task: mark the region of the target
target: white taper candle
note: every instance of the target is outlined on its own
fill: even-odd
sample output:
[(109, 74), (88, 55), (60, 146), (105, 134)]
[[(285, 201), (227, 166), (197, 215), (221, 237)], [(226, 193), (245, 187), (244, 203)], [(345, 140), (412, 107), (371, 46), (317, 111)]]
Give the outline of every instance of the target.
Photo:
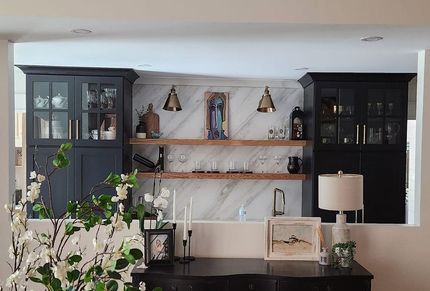
[(173, 218), (172, 216), (173, 222), (171, 223), (176, 223), (176, 189), (174, 189), (173, 194), (173, 216), (172, 214)]
[(193, 199), (191, 196), (190, 201), (190, 206), (189, 221), (188, 230), (192, 230), (192, 213), (193, 203)]
[(183, 233), (183, 240), (187, 240), (187, 206), (185, 206), (184, 214), (184, 218)]

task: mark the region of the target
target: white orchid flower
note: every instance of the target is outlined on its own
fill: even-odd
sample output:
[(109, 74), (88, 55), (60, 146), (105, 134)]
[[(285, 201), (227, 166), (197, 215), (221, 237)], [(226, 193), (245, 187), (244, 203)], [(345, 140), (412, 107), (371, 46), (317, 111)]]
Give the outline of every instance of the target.
[(128, 186), (124, 184), (124, 185), (117, 186), (116, 189), (117, 195), (119, 200), (123, 200), (127, 199), (128, 192), (127, 187)]
[(44, 175), (38, 174), (37, 176), (37, 180), (40, 184), (41, 183), (46, 180), (46, 177)]
[(28, 178), (32, 179), (36, 179), (37, 177), (37, 175), (35, 171), (31, 171), (33, 172), (30, 172), (30, 177)]
[(27, 193), (27, 200), (31, 202), (32, 203), (34, 203), (35, 200), (39, 198), (40, 190), (40, 183), (34, 182), (32, 182), (28, 187), (29, 191)]
[(170, 192), (167, 188), (163, 187), (160, 192), (160, 196), (164, 198), (168, 198), (170, 196)]
[(9, 257), (10, 259), (14, 259), (15, 257), (13, 246), (9, 246), (8, 253), (9, 253)]
[(123, 216), (119, 215), (117, 214), (119, 213), (115, 213), (110, 219), (112, 223), (112, 225), (115, 229), (117, 231), (122, 231), (125, 227), (126, 225), (124, 221), (123, 220)]
[(154, 205), (155, 208), (159, 208), (166, 209), (168, 205), (168, 201), (160, 196), (159, 196), (153, 201)]
[(124, 215), (125, 207), (122, 202), (121, 204), (120, 202), (119, 207), (119, 211), (122, 215), (123, 213)]
[(144, 200), (147, 202), (153, 202), (154, 198), (153, 195), (152, 195), (149, 193), (145, 193), (144, 196)]
[(139, 291), (146, 291), (146, 286), (145, 282), (141, 281), (139, 284)]
[(111, 201), (111, 202), (116, 203), (119, 201), (119, 197), (117, 196), (112, 196)]
[(124, 183), (128, 180), (129, 176), (124, 174), (119, 175), (121, 176), (121, 181)]
[(19, 285), (22, 279), (22, 277), (18, 269), (17, 271), (12, 274), (7, 278), (6, 282), (6, 286), (10, 288), (15, 285)]
[(61, 261), (54, 265), (52, 269), (55, 277), (61, 281), (61, 282), (65, 281), (67, 274), (68, 266), (66, 261)]
[(74, 236), (71, 241), (72, 244), (76, 246), (79, 244), (80, 237), (78, 236)]
[(26, 261), (27, 265), (31, 265), (32, 264), (39, 258), (38, 254), (34, 253), (36, 252), (31, 252), (27, 257)]
[(103, 242), (99, 241), (95, 238), (93, 238), (93, 245), (94, 249), (96, 252), (100, 252), (103, 251), (103, 250), (105, 246)]

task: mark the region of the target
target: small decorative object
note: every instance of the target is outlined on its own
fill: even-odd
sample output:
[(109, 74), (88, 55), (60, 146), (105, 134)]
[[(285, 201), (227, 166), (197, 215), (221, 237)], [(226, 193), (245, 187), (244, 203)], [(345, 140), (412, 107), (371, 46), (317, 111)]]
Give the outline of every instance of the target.
[(327, 248), (323, 247), (320, 253), (320, 257), (319, 262), (320, 265), (326, 266), (330, 264), (330, 254), (327, 250)]
[(348, 242), (334, 244), (332, 248), (332, 255), (333, 261), (332, 263), (334, 267), (348, 268), (352, 268), (352, 263), (354, 259), (354, 255), (356, 250), (356, 242), (354, 241), (346, 241)]
[(92, 90), (87, 90), (87, 96), (88, 108), (92, 109), (93, 108), (98, 108), (98, 91), (94, 89), (90, 89)]
[(188, 256), (187, 256), (184, 258), (191, 262), (195, 260), (195, 256), (191, 256), (191, 246), (192, 228), (192, 219), (193, 201), (193, 197), (191, 197), (190, 200), (190, 210), (188, 224), (188, 233), (187, 231), (188, 237)]
[(239, 209), (239, 222), (246, 222), (246, 210), (243, 203), (242, 205), (241, 203), (241, 207)]
[(228, 105), (229, 93), (223, 92), (205, 92), (205, 138), (209, 140), (224, 140), (228, 139)]
[(336, 223), (332, 229), (332, 244), (340, 243), (350, 241), (350, 230), (346, 222), (346, 215), (344, 211), (363, 209), (363, 176), (355, 174), (344, 174), (341, 170), (336, 174), (321, 174), (318, 178), (318, 194), (319, 208), (327, 210), (340, 211), (336, 216)]
[(59, 92), (57, 95), (52, 98), (52, 107), (55, 109), (67, 109), (68, 105), (68, 102), (67, 97), (62, 96)]
[(259, 104), (257, 110), (259, 112), (265, 112), (263, 113), (271, 112), (275, 112), (276, 110), (276, 109), (270, 95), (269, 88), (268, 86), (265, 86), (264, 94), (262, 96), (259, 102)]
[(301, 167), (303, 163), (302, 159), (296, 156), (292, 156), (288, 157), (289, 161), (287, 167), (287, 169), (290, 174), (296, 174), (300, 172)]
[(146, 136), (150, 138), (159, 138), (160, 136), (160, 130), (159, 115), (154, 112), (153, 109), (153, 105), (151, 102), (148, 106), (147, 112), (142, 117), (146, 127)]
[(146, 126), (144, 120), (144, 107), (142, 104), (141, 110), (136, 109), (136, 114), (137, 112), (139, 122), (137, 126), (136, 127), (136, 137), (139, 138), (146, 138)]
[(169, 111), (180, 111), (182, 110), (177, 94), (175, 90), (175, 86), (173, 84), (172, 87), (167, 99), (163, 107), (164, 110)]
[(174, 260), (174, 250), (173, 233), (173, 229), (152, 229), (148, 230), (145, 230), (145, 263), (147, 266), (158, 265), (172, 265)]
[(300, 108), (299, 106), (296, 106), (290, 115), (290, 139), (293, 140), (303, 140), (304, 138), (304, 113)]
[(321, 218), (317, 217), (300, 217), (296, 218), (288, 217), (273, 217), (265, 219), (265, 233), (266, 237), (265, 242), (265, 260), (303, 260), (318, 261), (319, 259), (320, 243), (318, 232), (321, 222)]
[(185, 206), (184, 211), (183, 231), (183, 241), (182, 239), (183, 245), (183, 256), (179, 261), (180, 264), (189, 264), (190, 262), (186, 257), (186, 249), (188, 236), (187, 235), (188, 231), (187, 226), (187, 206)]

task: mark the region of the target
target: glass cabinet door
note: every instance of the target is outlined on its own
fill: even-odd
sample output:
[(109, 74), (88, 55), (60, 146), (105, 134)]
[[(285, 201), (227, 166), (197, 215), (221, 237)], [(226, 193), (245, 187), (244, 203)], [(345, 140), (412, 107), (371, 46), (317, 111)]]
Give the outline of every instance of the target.
[(79, 130), (75, 143), (82, 145), (93, 145), (97, 144), (103, 146), (114, 146), (122, 144), (122, 121), (119, 114), (122, 110), (122, 99), (121, 78), (97, 77), (78, 77), (76, 83), (76, 91), (79, 92), (79, 101), (76, 110), (77, 126)]
[(404, 137), (405, 129), (405, 120), (407, 112), (407, 96), (404, 96), (404, 90), (401, 88), (393, 88), (389, 89), (385, 88), (373, 88), (367, 90), (367, 102), (364, 114), (364, 135), (363, 144), (370, 145), (400, 145)]
[(319, 118), (317, 118), (319, 125), (319, 139), (318, 143), (323, 147), (330, 147), (330, 145), (356, 145), (358, 142), (358, 115), (359, 111), (358, 109), (355, 90), (353, 88), (343, 87), (320, 88)]
[(27, 136), (29, 145), (57, 145), (71, 140), (72, 136), (73, 102), (73, 77), (51, 76), (29, 76), (27, 87), (29, 91), (27, 105), (29, 109), (27, 114), (31, 115), (28, 126), (29, 130)]

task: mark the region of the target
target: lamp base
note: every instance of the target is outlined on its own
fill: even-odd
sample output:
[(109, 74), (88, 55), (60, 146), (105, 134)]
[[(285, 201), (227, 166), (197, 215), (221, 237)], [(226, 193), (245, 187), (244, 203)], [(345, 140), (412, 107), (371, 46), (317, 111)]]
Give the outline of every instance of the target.
[(337, 243), (342, 243), (350, 241), (350, 229), (346, 223), (346, 214), (341, 213), (336, 215), (336, 222), (332, 228), (332, 245), (336, 244)]

